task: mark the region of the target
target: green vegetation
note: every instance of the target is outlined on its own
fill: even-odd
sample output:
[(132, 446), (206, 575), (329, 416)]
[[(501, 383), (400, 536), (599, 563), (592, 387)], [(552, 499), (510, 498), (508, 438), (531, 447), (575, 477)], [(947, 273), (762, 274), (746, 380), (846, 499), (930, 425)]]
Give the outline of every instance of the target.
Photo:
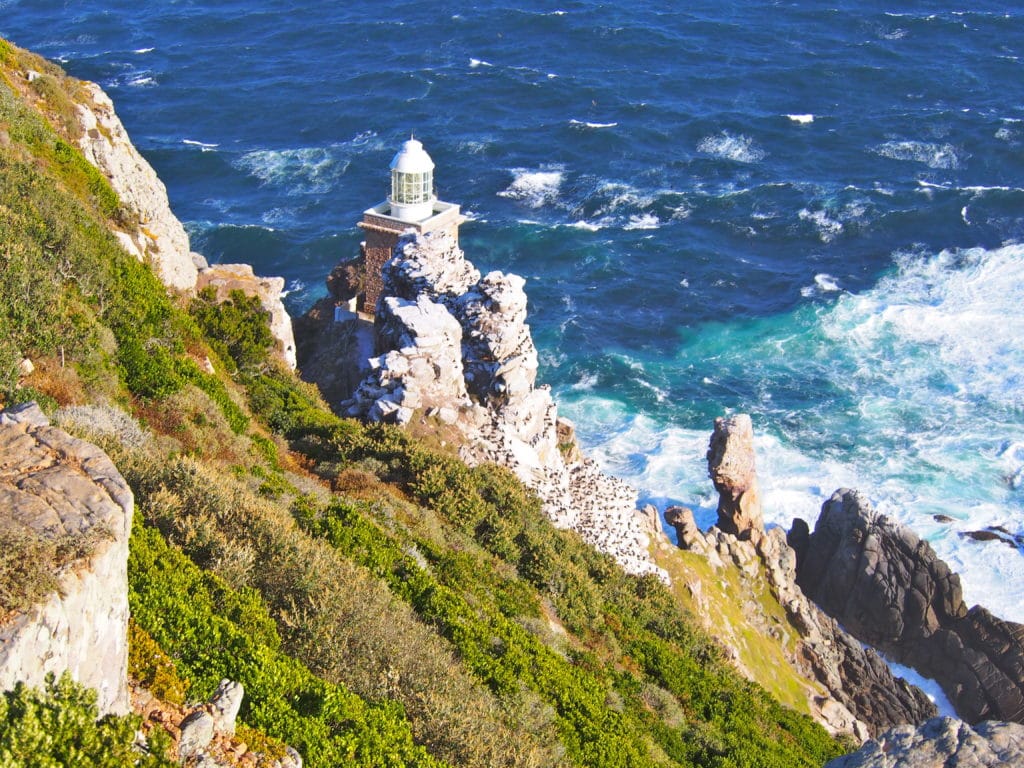
[(129, 653), (128, 670), (131, 677), (142, 685), (161, 701), (180, 706), (185, 704), (185, 699), (190, 683), (180, 677), (175, 662), (152, 637), (134, 619), (130, 619), (128, 631)]
[[(673, 594), (678, 603), (696, 612), (701, 604), (708, 618), (712, 617), (716, 635), (729, 645), (745, 668), (749, 669), (772, 696), (787, 706), (804, 713), (808, 712), (807, 695), (809, 685), (820, 694), (826, 693), (824, 687), (800, 677), (785, 659), (785, 644), (794, 645), (795, 636), (788, 631), (789, 624), (784, 609), (773, 595), (765, 577), (743, 578), (739, 569), (730, 568), (715, 570), (704, 555), (672, 549), (668, 552), (655, 552), (656, 561), (668, 570), (673, 580)], [(766, 617), (778, 629), (781, 637), (777, 639), (751, 625), (749, 614), (755, 601), (757, 613)], [(685, 584), (696, 582), (701, 584), (699, 605), (694, 599)]]
[(164, 757), (166, 740), (148, 744), (151, 754), (140, 753), (132, 746), (141, 719), (136, 716), (118, 717), (108, 715), (97, 721), (96, 692), (76, 684), (66, 672), (58, 681), (49, 676), (44, 690), (30, 689), (19, 683), (14, 690), (0, 694), (0, 764), (7, 768), (63, 768), (67, 766), (90, 766), (94, 768), (123, 768), (130, 765), (139, 768), (171, 768), (177, 764)]
[[(0, 52), (0, 150), (0, 405), (43, 395), (50, 405), (99, 404), (67, 421), (69, 429), (95, 430), (136, 494), (137, 514), (130, 547), (131, 674), (169, 703), (206, 698), (224, 676), (244, 684), (243, 733), (270, 752), (294, 745), (313, 768), (320, 766), (819, 766), (841, 750), (821, 728), (737, 675), (673, 593), (653, 578), (635, 579), (570, 533), (556, 530), (541, 512), (538, 500), (507, 471), (489, 465), (472, 470), (433, 441), (388, 427), (364, 425), (332, 415), (314, 390), (270, 359), (271, 339), (260, 303), (235, 292), (219, 303), (209, 291), (188, 302), (168, 295), (151, 271), (121, 250), (109, 227), (130, 216), (73, 147), (73, 128), (61, 118), (76, 95), (74, 82), (50, 68), (32, 92), (44, 107), (28, 107), (25, 85), (14, 85), (28, 55), (3, 42)], [(18, 572), (28, 546), (0, 542), (0, 572), (5, 608), (24, 607), (54, 586), (43, 575)], [(57, 717), (76, 718), (88, 708), (63, 681), (46, 695)], [(54, 754), (72, 748), (73, 734), (54, 726)], [(18, 363), (24, 355), (36, 362), (37, 373), (19, 378)], [(214, 360), (214, 374), (199, 367), (206, 356)]]
[(137, 623), (151, 628), (155, 640), (193, 680), (192, 689), (204, 698), (210, 695), (224, 676), (241, 682), (247, 691), (241, 717), (249, 725), (300, 750), (310, 765), (443, 765), (414, 744), (401, 708), (387, 703), (370, 705), (341, 686), (326, 683), (280, 650), (280, 636), (258, 593), (251, 588), (231, 589), (218, 577), (202, 570), (166, 542), (159, 532), (137, 524), (133, 533), (130, 570), (130, 601)]

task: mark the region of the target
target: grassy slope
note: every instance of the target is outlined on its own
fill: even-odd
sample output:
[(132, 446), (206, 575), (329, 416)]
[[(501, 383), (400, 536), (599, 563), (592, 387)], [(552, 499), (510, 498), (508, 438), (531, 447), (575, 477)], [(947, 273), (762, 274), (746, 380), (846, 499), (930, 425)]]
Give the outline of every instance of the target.
[[(613, 765), (818, 766), (840, 750), (819, 727), (737, 676), (673, 595), (655, 581), (633, 579), (570, 534), (552, 529), (533, 498), (507, 473), (491, 466), (474, 470), (400, 432), (336, 419), (311, 390), (267, 361), (261, 313), (241, 296), (219, 313), (199, 300), (190, 307), (170, 300), (150, 271), (119, 250), (106, 225), (131, 216), (71, 146), (74, 128), (66, 119), (76, 82), (0, 42), (0, 402), (39, 398), (51, 409), (72, 403), (100, 404), (69, 426), (107, 446), (136, 493), (139, 515), (132, 544), (132, 608), (139, 626), (168, 654), (171, 677), (186, 679), (195, 699), (208, 695), (222, 674), (238, 678), (248, 687), (241, 720), (301, 748), (309, 765)], [(115, 417), (122, 410), (143, 421), (152, 439), (141, 441)], [(19, 385), (15, 367), (22, 356), (32, 357), (38, 371)], [(28, 67), (47, 72), (45, 84), (27, 87), (20, 73)], [(196, 362), (209, 354), (219, 373), (203, 374)], [(135, 674), (152, 680), (155, 673), (135, 664)]]

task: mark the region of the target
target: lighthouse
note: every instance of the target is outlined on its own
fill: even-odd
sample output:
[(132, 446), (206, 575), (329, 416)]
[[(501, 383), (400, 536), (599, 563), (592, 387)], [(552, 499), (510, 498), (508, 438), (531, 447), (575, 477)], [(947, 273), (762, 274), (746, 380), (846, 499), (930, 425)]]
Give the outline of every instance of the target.
[(360, 310), (373, 315), (382, 290), (381, 268), (391, 256), (400, 236), (408, 232), (425, 233), (445, 230), (458, 242), (458, 226), (466, 219), (461, 215), (459, 205), (438, 200), (434, 189), (433, 178), (435, 164), (419, 140), (410, 137), (393, 157), (390, 166), (390, 193), (386, 200), (364, 211), (363, 218), (357, 225), (365, 232), (365, 240), (360, 246), (365, 270)]

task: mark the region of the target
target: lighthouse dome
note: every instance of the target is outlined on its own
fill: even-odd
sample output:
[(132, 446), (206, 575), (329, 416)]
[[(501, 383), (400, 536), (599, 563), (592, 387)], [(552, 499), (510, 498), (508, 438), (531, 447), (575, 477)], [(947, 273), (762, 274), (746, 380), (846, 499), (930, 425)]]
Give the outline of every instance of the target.
[(390, 170), (405, 173), (420, 173), (433, 171), (435, 165), (428, 153), (424, 149), (422, 143), (411, 137), (394, 156), (390, 165)]
[(431, 217), (436, 199), (433, 190), (433, 175), (434, 163), (419, 141), (410, 138), (403, 145), (390, 164), (391, 176), (391, 193), (389, 200), (392, 216), (408, 222), (416, 222)]

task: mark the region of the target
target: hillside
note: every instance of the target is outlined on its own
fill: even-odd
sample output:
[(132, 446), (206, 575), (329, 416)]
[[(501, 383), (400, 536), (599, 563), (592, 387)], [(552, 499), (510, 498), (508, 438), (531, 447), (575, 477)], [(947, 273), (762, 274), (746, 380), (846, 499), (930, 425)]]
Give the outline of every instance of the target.
[[(147, 221), (79, 151), (82, 127), (76, 105), (94, 93), (53, 65), (0, 40), (0, 407), (36, 399), (57, 425), (104, 448), (134, 493), (136, 510), (129, 555), (131, 679), (171, 706), (208, 699), (223, 677), (243, 683), (247, 694), (239, 717), (247, 738), (272, 754), (285, 743), (299, 751), (307, 765), (596, 766), (820, 766), (844, 749), (807, 715), (806, 683), (730, 608), (730, 630), (750, 641), (729, 654), (703, 630), (743, 586), (725, 583), (695, 601), (651, 576), (633, 577), (571, 533), (553, 528), (536, 498), (507, 470), (486, 464), (471, 469), (435, 437), (340, 418), (330, 412), (314, 388), (299, 381), (276, 350), (264, 305), (242, 292), (168, 290), (157, 275), (161, 237), (133, 256), (124, 249), (124, 234), (147, 230)], [(31, 610), (47, 567), (32, 541), (5, 540), (1, 614)], [(669, 547), (657, 555), (669, 572), (700, 571), (702, 564)], [(24, 723), (23, 690), (0, 709), (12, 733)], [(89, 706), (57, 686), (45, 705), (78, 713)], [(789, 706), (736, 672), (731, 654)], [(128, 737), (132, 729), (118, 726), (110, 738)], [(699, 621), (690, 609), (713, 612)], [(51, 739), (54, 755), (67, 746)]]

